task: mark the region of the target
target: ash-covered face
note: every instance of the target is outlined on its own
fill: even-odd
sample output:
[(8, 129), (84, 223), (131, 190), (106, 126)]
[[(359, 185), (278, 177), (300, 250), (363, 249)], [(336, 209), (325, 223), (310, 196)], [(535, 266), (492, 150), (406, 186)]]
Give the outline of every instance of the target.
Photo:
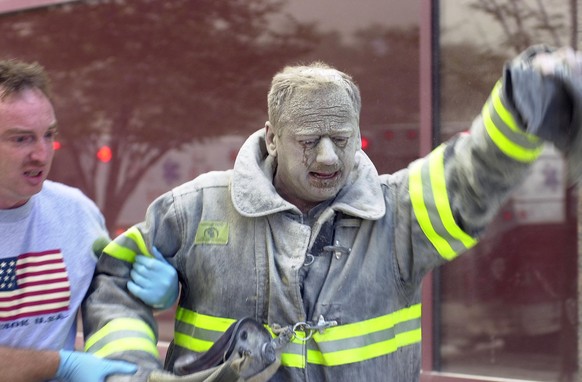
[(266, 127), (268, 152), (277, 158), (277, 168), (274, 181), (275, 187), (281, 196), (298, 207), (304, 213), (321, 202), (335, 197), (345, 184), (354, 165), (356, 152), (360, 146), (358, 118), (348, 94), (344, 90), (335, 87), (315, 90), (301, 90), (295, 93), (284, 111), (276, 132), (268, 121)]

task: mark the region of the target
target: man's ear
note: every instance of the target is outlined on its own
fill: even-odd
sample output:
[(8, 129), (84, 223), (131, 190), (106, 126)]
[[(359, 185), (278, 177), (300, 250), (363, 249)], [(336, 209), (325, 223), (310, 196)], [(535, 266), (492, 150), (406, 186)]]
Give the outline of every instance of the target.
[(266, 145), (268, 153), (272, 156), (275, 157), (277, 156), (277, 149), (276, 151), (277, 143), (277, 136), (274, 130), (269, 121), (268, 120), (265, 124), (266, 134)]

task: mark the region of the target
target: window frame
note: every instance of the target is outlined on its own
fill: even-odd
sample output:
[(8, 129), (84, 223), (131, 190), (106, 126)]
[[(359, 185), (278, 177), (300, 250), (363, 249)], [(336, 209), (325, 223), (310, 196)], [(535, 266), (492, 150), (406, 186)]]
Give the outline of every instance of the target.
[[(440, 128), (440, 96), (440, 4), (439, 0), (422, 1), (420, 7), (420, 61), (419, 65), (420, 87), (420, 129), (419, 133), (420, 145), (419, 157), (425, 156), (439, 144)], [(435, 329), (435, 315), (439, 314), (439, 308), (436, 297), (438, 290), (438, 269), (426, 275), (423, 280), (422, 291), (422, 354), (420, 382), (535, 382), (531, 380), (473, 375), (438, 371), (436, 363), (438, 333)]]
[(0, 14), (20, 11), (35, 8), (44, 7), (57, 4), (72, 2), (80, 0), (0, 0)]

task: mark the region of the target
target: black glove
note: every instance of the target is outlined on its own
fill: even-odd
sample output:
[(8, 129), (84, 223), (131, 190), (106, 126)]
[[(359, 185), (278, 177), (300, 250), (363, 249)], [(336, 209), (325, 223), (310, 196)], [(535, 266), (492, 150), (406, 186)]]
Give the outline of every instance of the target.
[(507, 97), (513, 104), (527, 133), (532, 134), (554, 144), (566, 157), (569, 163), (569, 180), (576, 183), (582, 176), (582, 136), (579, 132), (582, 127), (582, 54), (569, 48), (556, 49), (544, 46), (534, 46), (524, 52), (505, 66), (504, 86)]

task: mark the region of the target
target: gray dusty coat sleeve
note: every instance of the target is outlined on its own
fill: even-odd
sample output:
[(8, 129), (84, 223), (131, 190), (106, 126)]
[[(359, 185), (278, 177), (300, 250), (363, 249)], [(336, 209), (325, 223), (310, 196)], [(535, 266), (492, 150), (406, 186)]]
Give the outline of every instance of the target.
[[(171, 255), (180, 244), (181, 236), (174, 234), (179, 231), (173, 208), (173, 196), (170, 192), (159, 197), (148, 209), (145, 221), (129, 229), (106, 246), (98, 262), (94, 279), (82, 307), (84, 333), (86, 342), (85, 350), (98, 356), (129, 361), (139, 364), (140, 368), (136, 376), (113, 376), (108, 378), (108, 382), (137, 381), (145, 381), (150, 371), (154, 369), (161, 369), (163, 361), (159, 359), (157, 347), (158, 336), (154, 310), (129, 292), (126, 285), (130, 278), (130, 272), (136, 255), (140, 254), (152, 257), (152, 248), (154, 244), (166, 256), (166, 260), (172, 264), (174, 260)], [(168, 239), (154, 243), (155, 236)]]
[(443, 143), (427, 156), (414, 162), (406, 169), (388, 178), (394, 196), (390, 199), (398, 201), (395, 250), (403, 284), (416, 286), (425, 274), (433, 268), (455, 258), (476, 244), (480, 236), (512, 191), (520, 184), (539, 155), (546, 141), (552, 143), (571, 159), (582, 154), (579, 131), (580, 121), (576, 110), (582, 110), (579, 79), (567, 72), (545, 75), (532, 65), (532, 59), (536, 54), (552, 52), (552, 48), (538, 47), (531, 48), (505, 65), (502, 77), (495, 86), (485, 105), (468, 130)]

